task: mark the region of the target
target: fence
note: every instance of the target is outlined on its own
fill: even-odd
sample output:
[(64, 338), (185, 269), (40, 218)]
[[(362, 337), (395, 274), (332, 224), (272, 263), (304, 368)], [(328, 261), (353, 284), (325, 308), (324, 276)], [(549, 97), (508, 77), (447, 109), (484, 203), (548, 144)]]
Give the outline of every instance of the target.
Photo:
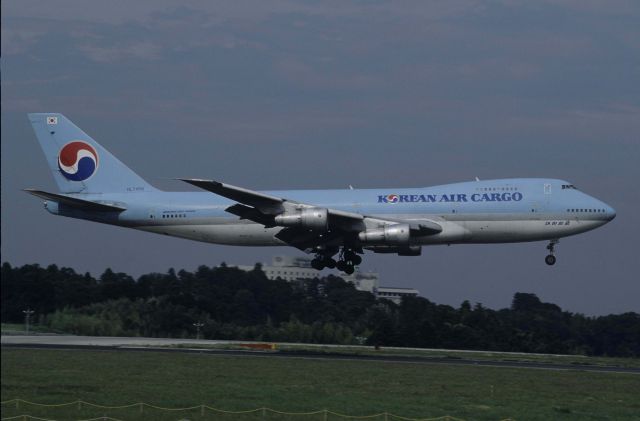
[[(94, 421), (162, 420), (181, 421), (210, 420), (249, 420), (272, 421), (298, 420), (321, 421), (349, 420), (386, 421), (465, 421), (459, 418), (446, 415), (434, 418), (409, 418), (385, 412), (377, 414), (359, 416), (342, 414), (327, 410), (323, 410), (308, 412), (288, 412), (280, 411), (269, 408), (261, 408), (243, 411), (228, 411), (206, 405), (200, 405), (183, 408), (169, 408), (157, 406), (142, 402), (119, 406), (107, 406), (90, 403), (79, 400), (73, 402), (58, 404), (45, 404), (30, 402), (19, 398), (1, 402), (2, 410), (2, 421), (14, 420), (19, 421), (59, 421), (63, 420)], [(514, 421), (509, 418), (501, 421)]]

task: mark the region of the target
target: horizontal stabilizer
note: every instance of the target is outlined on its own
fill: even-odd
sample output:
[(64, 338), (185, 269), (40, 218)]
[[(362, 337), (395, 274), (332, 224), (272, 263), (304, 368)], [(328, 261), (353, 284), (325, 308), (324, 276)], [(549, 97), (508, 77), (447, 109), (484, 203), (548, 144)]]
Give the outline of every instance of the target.
[(61, 194), (51, 193), (43, 191), (31, 189), (25, 189), (24, 191), (38, 197), (47, 200), (53, 201), (72, 207), (83, 210), (106, 212), (121, 212), (127, 209), (126, 208), (112, 203), (104, 203), (81, 199)]

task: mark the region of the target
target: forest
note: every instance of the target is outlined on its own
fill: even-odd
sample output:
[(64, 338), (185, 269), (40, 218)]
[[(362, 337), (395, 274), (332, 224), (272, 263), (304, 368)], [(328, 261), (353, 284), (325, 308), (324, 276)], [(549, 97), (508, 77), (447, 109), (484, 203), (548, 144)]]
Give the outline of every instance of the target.
[(194, 323), (202, 323), (201, 337), (209, 339), (224, 339), (437, 348), (632, 357), (640, 357), (640, 314), (634, 312), (594, 317), (563, 311), (558, 305), (543, 302), (532, 293), (516, 293), (509, 308), (495, 310), (464, 300), (459, 307), (437, 304), (424, 297), (406, 297), (399, 305), (355, 289), (352, 284), (332, 275), (294, 282), (267, 279), (259, 263), (249, 272), (222, 264), (217, 267), (201, 266), (193, 272), (170, 269), (165, 273), (148, 273), (137, 278), (107, 269), (98, 278), (56, 265), (44, 267), (34, 264), (16, 267), (4, 262), (1, 271), (1, 319), (3, 323), (23, 323), (25, 308), (34, 310), (33, 322), (54, 332), (106, 336), (195, 337)]

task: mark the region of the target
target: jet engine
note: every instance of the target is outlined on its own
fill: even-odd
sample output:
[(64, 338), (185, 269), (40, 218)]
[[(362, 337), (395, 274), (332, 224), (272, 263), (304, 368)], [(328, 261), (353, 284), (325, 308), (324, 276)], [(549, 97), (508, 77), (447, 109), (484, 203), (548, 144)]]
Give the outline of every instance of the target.
[(315, 231), (326, 231), (328, 228), (328, 210), (325, 208), (305, 208), (291, 212), (286, 212), (280, 215), (275, 216), (274, 220), (277, 225), (288, 227), (300, 227)]
[(410, 237), (410, 228), (408, 224), (395, 224), (391, 225), (388, 225), (381, 228), (367, 230), (360, 232), (358, 236), (360, 241), (366, 244), (382, 244), (405, 245), (409, 243)]

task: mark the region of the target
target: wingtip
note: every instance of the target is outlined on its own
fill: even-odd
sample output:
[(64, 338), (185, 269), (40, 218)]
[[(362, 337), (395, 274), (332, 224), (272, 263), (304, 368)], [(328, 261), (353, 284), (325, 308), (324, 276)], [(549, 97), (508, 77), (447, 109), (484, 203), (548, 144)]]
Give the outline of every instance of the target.
[(179, 180), (201, 189), (216, 193), (213, 189), (218, 189), (224, 186), (224, 184), (220, 182), (213, 180), (203, 179), (181, 178), (176, 179)]
[(178, 180), (188, 182), (210, 182), (214, 180), (212, 180), (195, 178), (187, 178), (177, 177), (179, 178), (174, 178), (174, 180)]
[(193, 185), (204, 184), (211, 184), (222, 185), (222, 183), (215, 180), (206, 179), (190, 178), (176, 178), (176, 180), (179, 180)]

